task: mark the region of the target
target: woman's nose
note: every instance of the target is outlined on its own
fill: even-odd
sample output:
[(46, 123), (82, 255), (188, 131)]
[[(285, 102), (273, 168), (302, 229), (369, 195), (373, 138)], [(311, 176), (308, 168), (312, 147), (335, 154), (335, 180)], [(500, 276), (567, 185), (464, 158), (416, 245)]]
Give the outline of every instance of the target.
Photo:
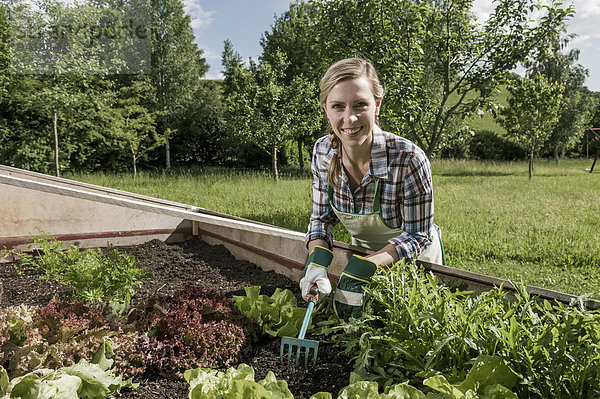
[(346, 111), (345, 119), (349, 122), (352, 123), (356, 122), (358, 119), (356, 115), (353, 111), (354, 110), (350, 110)]

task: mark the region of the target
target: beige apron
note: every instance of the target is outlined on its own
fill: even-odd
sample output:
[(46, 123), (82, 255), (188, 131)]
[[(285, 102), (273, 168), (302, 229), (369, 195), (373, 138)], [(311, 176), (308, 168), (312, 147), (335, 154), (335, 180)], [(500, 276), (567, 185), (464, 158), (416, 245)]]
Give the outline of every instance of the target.
[[(402, 228), (393, 228), (387, 225), (382, 219), (381, 214), (379, 195), (379, 179), (375, 177), (375, 195), (373, 207), (373, 212), (368, 214), (359, 214), (343, 212), (336, 209), (332, 202), (333, 194), (333, 190), (331, 186), (328, 187), (330, 205), (338, 218), (352, 236), (352, 244), (368, 249), (378, 251), (388, 244), (388, 240), (403, 233)], [(430, 237), (431, 242), (424, 249), (416, 259), (431, 263), (440, 264), (444, 264), (444, 257), (440, 231), (438, 226), (434, 225)]]

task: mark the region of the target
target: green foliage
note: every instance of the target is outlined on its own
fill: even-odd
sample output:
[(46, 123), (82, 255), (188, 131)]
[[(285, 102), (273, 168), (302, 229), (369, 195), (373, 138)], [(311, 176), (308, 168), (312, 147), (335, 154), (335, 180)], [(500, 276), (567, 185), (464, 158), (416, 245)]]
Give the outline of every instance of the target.
[(186, 380), (190, 385), (189, 398), (194, 399), (224, 398), (239, 399), (293, 399), (286, 382), (282, 380), (277, 380), (273, 372), (269, 371), (263, 380), (255, 382), (254, 373), (254, 368), (245, 364), (241, 364), (236, 368), (231, 367), (224, 372), (205, 368), (190, 369), (185, 371), (184, 376)]
[[(481, 357), (475, 363), (462, 384), (451, 385), (443, 375), (437, 375), (426, 379), (424, 385), (429, 388), (427, 394), (405, 382), (386, 387), (382, 394), (376, 382), (362, 380), (358, 375), (351, 373), (350, 384), (342, 389), (336, 397), (340, 399), (368, 398), (373, 399), (483, 399), (513, 399), (517, 398), (506, 385), (512, 386), (515, 382), (514, 374), (500, 358), (488, 357)], [(241, 364), (236, 368), (229, 368), (225, 372), (203, 368), (189, 369), (184, 374), (186, 380), (190, 385), (189, 398), (194, 399), (204, 399), (219, 398), (244, 399), (251, 398), (270, 399), (281, 398), (294, 399), (284, 380), (277, 380), (273, 372), (269, 371), (264, 379), (258, 382), (254, 381), (254, 368), (245, 364)], [(325, 392), (319, 392), (311, 396), (311, 399), (332, 399), (332, 394)]]
[(33, 266), (48, 279), (53, 279), (72, 288), (73, 296), (87, 302), (99, 302), (107, 305), (116, 313), (121, 313), (126, 310), (136, 289), (148, 277), (144, 270), (137, 267), (137, 260), (110, 247), (104, 255), (100, 249), (93, 249), (82, 251), (72, 245), (63, 252), (64, 242), (53, 239), (44, 233), (39, 236), (31, 238), (32, 244), (38, 247), (40, 252), (39, 256), (29, 253), (17, 253), (22, 257), (21, 266)]
[(534, 157), (539, 149), (549, 138), (558, 121), (560, 106), (564, 89), (563, 85), (536, 72), (533, 76), (526, 78), (516, 77), (507, 87), (511, 95), (508, 101), (508, 107), (500, 111), (499, 120), (501, 124), (513, 138), (527, 149), (529, 154), (529, 178), (532, 178)]
[[(307, 309), (298, 307), (296, 299), (291, 291), (277, 288), (275, 292), (270, 297), (266, 295), (260, 295), (260, 286), (245, 287), (246, 296), (234, 296), (236, 306), (245, 316), (258, 322), (261, 327), (263, 332), (273, 336), (298, 336), (306, 310)], [(309, 329), (313, 326), (309, 323)]]
[(505, 136), (489, 130), (477, 130), (474, 134), (469, 143), (469, 156), (474, 159), (483, 160), (508, 161), (521, 160), (526, 159), (527, 155), (526, 150)]
[[(376, 380), (388, 385), (408, 379), (418, 385), (423, 379), (442, 373), (453, 383), (464, 381), (458, 387), (471, 389), (479, 384), (479, 389), (488, 384), (499, 383), (514, 390), (518, 397), (570, 397), (585, 398), (600, 394), (598, 367), (600, 360), (600, 311), (586, 311), (581, 304), (567, 305), (542, 301), (530, 296), (524, 286), (517, 286), (514, 300), (510, 300), (501, 287), (478, 295), (453, 289), (439, 283), (433, 275), (400, 262), (389, 269), (382, 269), (373, 277), (371, 285), (365, 289), (365, 310), (362, 318), (332, 329), (343, 332), (337, 338), (348, 337), (345, 352), (354, 359), (355, 370), (364, 377)], [(497, 370), (500, 376), (475, 383), (472, 379), (488, 375), (490, 370)], [(485, 365), (485, 356), (492, 356), (502, 363)], [(466, 371), (464, 365), (471, 363), (477, 366), (470, 377)]]
[[(282, 82), (284, 69), (289, 63), (280, 52), (270, 62), (264, 61), (257, 66), (253, 61), (247, 69), (241, 62), (239, 54), (235, 53), (230, 42), (226, 42), (226, 46), (222, 54), (223, 64), (226, 68), (224, 85), (225, 101), (227, 107), (225, 127), (229, 135), (243, 143), (254, 145), (268, 153), (271, 157), (273, 177), (277, 182), (279, 178), (278, 163), (278, 155), (279, 149), (285, 141), (293, 138), (294, 133), (298, 136), (298, 127), (292, 125), (299, 120), (294, 114), (300, 113), (301, 120), (311, 108), (297, 109), (307, 103), (311, 105), (313, 110), (318, 108), (318, 104), (301, 95), (307, 92), (313, 95), (315, 91), (311, 85), (304, 87), (301, 93), (293, 92), (284, 86)], [(299, 77), (294, 82), (294, 89), (301, 89), (298, 85), (306, 82)], [(316, 123), (313, 112), (313, 118), (307, 120), (309, 127)], [(291, 114), (290, 110), (299, 111)]]
[(91, 362), (82, 359), (77, 364), (59, 368), (55, 370), (47, 369), (39, 369), (22, 376), (9, 380), (6, 370), (0, 365), (0, 394), (7, 398), (34, 399), (76, 399), (80, 398), (95, 399), (114, 397), (124, 388), (136, 389), (139, 385), (130, 379), (124, 381), (121, 376), (116, 375), (111, 367), (114, 361), (106, 357), (112, 355), (112, 349), (109, 343), (105, 342), (98, 350)]
[(178, 134), (176, 121), (180, 120), (184, 114), (195, 111), (191, 102), (200, 82), (199, 78), (207, 72), (208, 66), (196, 44), (191, 24), (191, 16), (185, 13), (183, 0), (151, 0), (152, 8), (152, 49), (150, 77), (155, 94), (151, 109), (158, 115), (157, 134), (166, 140), (165, 155), (167, 168), (171, 167), (170, 160), (171, 154), (168, 140)]
[(148, 110), (147, 105), (151, 96), (152, 87), (146, 79), (133, 80), (129, 85), (124, 86), (119, 89), (116, 111), (118, 114), (118, 124), (110, 133), (117, 141), (122, 143), (121, 146), (131, 155), (133, 175), (137, 177), (137, 165), (139, 158), (144, 156), (152, 150), (162, 145), (166, 142), (165, 136), (157, 133), (155, 126), (156, 115)]
[[(353, 56), (361, 56), (374, 63), (386, 88), (386, 96), (382, 108), (382, 123), (384, 128), (401, 134), (414, 141), (430, 155), (434, 154), (444, 140), (458, 132), (464, 119), (480, 109), (492, 109), (491, 95), (518, 63), (532, 56), (549, 42), (573, 13), (572, 7), (566, 7), (558, 1), (548, 4), (535, 0), (506, 0), (496, 3), (494, 13), (482, 24), (477, 24), (471, 11), (472, 1), (452, 1), (418, 2), (381, 0), (365, 2), (352, 0), (325, 1), (315, 0), (307, 4), (295, 5), (274, 22), (271, 32), (266, 33), (261, 43), (269, 60), (279, 49), (294, 65), (285, 71), (303, 72), (306, 77), (314, 77), (314, 71), (320, 69), (322, 74), (328, 64), (338, 59)], [(539, 12), (544, 15), (531, 24), (532, 16)], [(300, 57), (309, 50), (313, 53), (307, 57)], [(319, 41), (317, 37), (327, 37), (327, 41)]]
[(559, 113), (558, 121), (543, 148), (543, 153), (554, 157), (556, 161), (575, 146), (584, 133), (585, 128), (589, 125), (598, 102), (584, 86), (585, 80), (588, 75), (587, 69), (576, 63), (579, 56), (579, 50), (573, 49), (567, 52), (560, 52), (574, 39), (573, 34), (560, 39), (556, 36), (552, 48), (535, 59), (530, 61), (526, 65), (530, 73), (542, 73), (565, 87)]

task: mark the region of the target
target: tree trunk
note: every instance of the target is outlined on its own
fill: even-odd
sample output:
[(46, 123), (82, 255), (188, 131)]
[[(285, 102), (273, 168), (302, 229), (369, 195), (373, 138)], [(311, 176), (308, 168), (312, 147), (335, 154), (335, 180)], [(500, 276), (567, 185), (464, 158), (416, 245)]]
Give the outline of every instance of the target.
[(170, 149), (170, 143), (168, 138), (165, 145), (166, 163), (165, 165), (167, 170), (171, 168)]
[(303, 151), (303, 147), (302, 142), (299, 138), (297, 141), (298, 147), (298, 158), (300, 170), (301, 174), (302, 173), (304, 172), (304, 168)]
[(530, 150), (529, 169), (529, 180), (533, 179), (532, 178), (533, 172), (534, 154), (534, 146), (532, 146)]
[(53, 111), (53, 126), (54, 140), (55, 146), (54, 150), (55, 154), (55, 159), (56, 177), (60, 177), (59, 153), (58, 137), (57, 122), (57, 112), (55, 108)]
[(279, 179), (277, 164), (277, 145), (273, 144), (271, 153), (272, 157), (272, 168), (273, 176), (275, 181), (278, 181)]
[(554, 148), (554, 155), (555, 161), (558, 165), (559, 161), (559, 153), (560, 153), (558, 145), (555, 145)]
[(130, 146), (132, 154), (133, 171), (133, 175), (134, 179), (137, 177), (137, 166), (136, 168), (137, 159), (136, 154), (133, 147), (134, 146)]

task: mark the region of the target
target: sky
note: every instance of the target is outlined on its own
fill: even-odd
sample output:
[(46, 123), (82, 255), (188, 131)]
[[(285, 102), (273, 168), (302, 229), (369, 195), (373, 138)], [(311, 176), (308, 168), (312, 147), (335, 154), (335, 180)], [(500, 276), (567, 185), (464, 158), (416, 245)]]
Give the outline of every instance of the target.
[[(228, 39), (232, 42), (234, 48), (246, 61), (250, 58), (257, 60), (261, 53), (260, 39), (264, 32), (269, 30), (276, 17), (286, 11), (291, 0), (183, 0), (186, 6), (186, 10), (192, 18), (192, 25), (198, 46), (203, 50), (210, 69), (206, 76), (207, 79), (218, 79), (222, 77), (221, 53), (224, 41)], [(565, 4), (573, 4), (576, 14), (568, 23), (567, 32), (577, 34), (570, 47), (580, 49), (579, 63), (590, 72), (585, 84), (592, 91), (600, 91), (600, 29), (597, 23), (600, 17), (600, 0), (574, 0), (570, 3), (566, 0)], [(493, 10), (492, 0), (474, 0), (473, 11), (478, 18), (486, 18)]]

